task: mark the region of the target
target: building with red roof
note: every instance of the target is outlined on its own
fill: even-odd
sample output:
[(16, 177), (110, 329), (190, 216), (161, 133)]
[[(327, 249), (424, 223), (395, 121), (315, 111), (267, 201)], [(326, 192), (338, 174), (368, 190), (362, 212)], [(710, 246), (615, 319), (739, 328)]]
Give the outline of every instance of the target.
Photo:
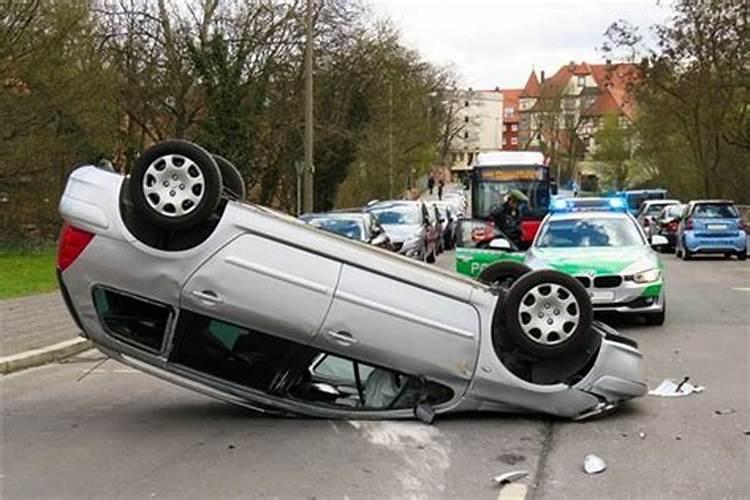
[[(604, 64), (596, 64), (569, 62), (547, 79), (541, 71), (541, 80), (537, 78), (533, 70), (520, 96), (519, 143), (521, 149), (536, 149), (547, 143), (550, 137), (566, 137), (567, 145), (579, 144), (576, 154), (590, 152), (595, 148), (594, 135), (600, 126), (605, 115), (616, 114), (624, 125), (633, 120), (637, 108), (632, 90), (641, 78), (639, 68), (633, 63), (613, 63), (609, 60)], [(554, 129), (565, 130), (566, 134), (551, 133)], [(566, 144), (557, 144), (564, 150)], [(579, 140), (570, 140), (575, 135)]]

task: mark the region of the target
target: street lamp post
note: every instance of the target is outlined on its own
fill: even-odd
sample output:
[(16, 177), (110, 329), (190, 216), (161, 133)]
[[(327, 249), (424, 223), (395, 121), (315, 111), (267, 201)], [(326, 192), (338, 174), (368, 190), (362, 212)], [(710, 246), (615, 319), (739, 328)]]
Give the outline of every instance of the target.
[(309, 213), (313, 212), (313, 198), (314, 194), (313, 185), (314, 164), (313, 157), (313, 141), (314, 137), (313, 124), (313, 42), (312, 15), (312, 4), (313, 0), (307, 0), (305, 21), (306, 25), (305, 78), (305, 146), (304, 191), (304, 199), (303, 201), (304, 211)]

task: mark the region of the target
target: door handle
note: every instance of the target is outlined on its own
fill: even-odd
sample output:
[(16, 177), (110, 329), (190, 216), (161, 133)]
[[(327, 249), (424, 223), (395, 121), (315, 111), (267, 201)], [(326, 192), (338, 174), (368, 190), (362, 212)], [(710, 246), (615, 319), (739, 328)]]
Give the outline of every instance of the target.
[(221, 304), (224, 300), (219, 296), (215, 292), (211, 290), (207, 290), (199, 291), (196, 290), (192, 292), (193, 297), (194, 296), (205, 302), (212, 304)]
[(349, 346), (358, 343), (358, 340), (353, 337), (349, 332), (343, 331), (335, 332), (337, 331), (328, 331), (327, 334), (337, 342), (341, 345), (345, 346)]

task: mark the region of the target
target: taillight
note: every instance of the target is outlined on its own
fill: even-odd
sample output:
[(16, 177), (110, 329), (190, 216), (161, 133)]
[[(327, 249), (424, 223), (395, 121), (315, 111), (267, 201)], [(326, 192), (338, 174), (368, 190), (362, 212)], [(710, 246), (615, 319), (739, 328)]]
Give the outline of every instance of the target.
[(671, 232), (675, 232), (677, 231), (678, 223), (674, 221), (671, 221), (667, 226), (668, 230)]
[(691, 218), (687, 218), (685, 222), (685, 229), (688, 230), (692, 230), (693, 228), (693, 221)]
[(747, 226), (746, 222), (742, 219), (740, 219), (738, 223), (738, 226), (740, 230), (748, 231), (747, 230)]
[(67, 269), (77, 258), (91, 241), (94, 237), (94, 234), (74, 227), (67, 224), (64, 224), (61, 230), (58, 246), (57, 261), (56, 265), (58, 270), (63, 271)]

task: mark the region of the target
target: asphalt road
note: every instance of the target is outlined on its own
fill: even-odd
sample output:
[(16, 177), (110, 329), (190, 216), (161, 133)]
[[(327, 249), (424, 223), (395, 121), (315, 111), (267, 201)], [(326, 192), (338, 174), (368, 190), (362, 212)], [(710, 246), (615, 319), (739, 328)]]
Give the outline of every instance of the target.
[[(686, 376), (707, 388), (703, 393), (681, 398), (644, 397), (610, 416), (595, 421), (572, 423), (543, 417), (472, 414), (440, 419), (432, 427), (416, 422), (351, 422), (268, 417), (209, 399), (129, 369), (93, 351), (61, 363), (3, 377), (0, 491), (2, 499), (51, 497), (60, 498), (437, 498), (494, 499), (524, 488), (497, 490), (491, 483), (492, 476), (517, 469), (529, 470), (527, 499), (630, 498), (747, 498), (750, 494), (748, 455), (750, 440), (748, 362), (750, 311), (750, 264), (722, 260), (678, 261), (669, 255), (666, 259), (669, 311), (665, 327), (647, 327), (634, 320), (610, 319), (619, 330), (638, 340), (646, 356), (649, 384), (654, 388), (662, 379)], [(608, 463), (607, 471), (589, 477), (581, 471), (585, 454), (596, 453)], [(443, 255), (438, 265), (452, 268), (452, 254)]]

